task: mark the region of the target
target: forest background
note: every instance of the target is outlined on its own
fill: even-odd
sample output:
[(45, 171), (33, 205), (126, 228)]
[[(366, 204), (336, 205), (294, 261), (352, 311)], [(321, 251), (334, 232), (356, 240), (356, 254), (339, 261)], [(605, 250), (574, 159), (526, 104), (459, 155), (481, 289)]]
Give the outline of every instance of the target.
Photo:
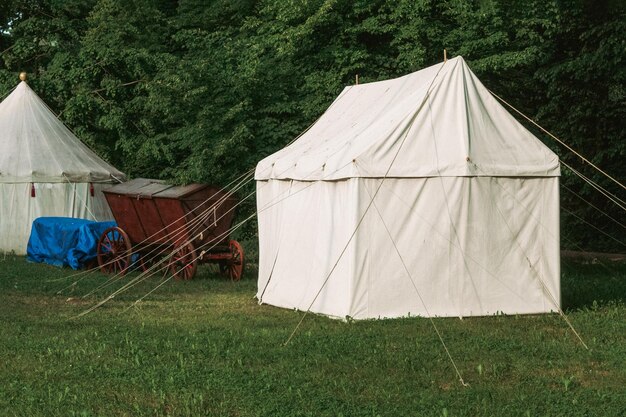
[[(357, 73), (361, 83), (401, 76), (442, 61), (445, 48), (450, 58), (461, 54), (484, 84), (623, 183), (626, 176), (626, 122), (626, 8), (623, 1), (523, 0), (299, 0), (33, 0), (0, 2), (0, 94), (4, 97), (17, 84), (19, 71), (29, 72), (29, 84), (82, 140), (130, 177), (162, 178), (179, 183), (208, 182), (223, 185), (252, 168), (261, 159), (285, 145), (319, 117), (345, 85), (354, 84)], [(624, 252), (624, 210), (563, 167), (561, 195), (563, 248)], [(624, 203), (625, 190), (599, 174), (526, 121), (525, 125), (570, 165), (594, 180)], [(241, 214), (254, 211), (253, 198)], [(245, 233), (254, 235), (256, 228), (251, 224)]]

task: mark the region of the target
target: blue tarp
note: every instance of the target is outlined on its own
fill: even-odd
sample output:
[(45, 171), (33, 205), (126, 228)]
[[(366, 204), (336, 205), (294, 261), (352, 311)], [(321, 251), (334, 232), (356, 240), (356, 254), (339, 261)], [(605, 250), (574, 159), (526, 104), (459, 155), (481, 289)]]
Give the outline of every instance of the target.
[(34, 220), (27, 248), (27, 259), (32, 262), (42, 262), (60, 267), (69, 266), (74, 269), (78, 269), (86, 263), (97, 257), (97, 243), (101, 235), (107, 228), (116, 226), (115, 221), (97, 222), (82, 219), (61, 217), (41, 217)]

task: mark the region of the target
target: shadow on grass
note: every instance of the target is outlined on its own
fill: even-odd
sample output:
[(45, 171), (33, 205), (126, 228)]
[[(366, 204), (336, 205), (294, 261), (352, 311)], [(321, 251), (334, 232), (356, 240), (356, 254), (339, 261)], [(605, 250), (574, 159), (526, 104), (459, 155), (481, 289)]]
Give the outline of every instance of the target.
[(601, 263), (593, 263), (563, 259), (562, 264), (562, 279), (561, 284), (563, 310), (583, 309), (614, 302), (626, 302), (626, 263), (605, 261)]

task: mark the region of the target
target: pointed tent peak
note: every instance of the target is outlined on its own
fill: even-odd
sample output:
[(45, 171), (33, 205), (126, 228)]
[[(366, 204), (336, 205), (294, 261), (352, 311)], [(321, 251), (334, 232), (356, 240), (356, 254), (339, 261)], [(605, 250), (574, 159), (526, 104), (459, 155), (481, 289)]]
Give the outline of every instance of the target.
[(0, 108), (6, 107), (8, 102), (20, 99), (26, 95), (31, 95), (37, 99), (41, 101), (41, 100), (38, 96), (30, 86), (27, 81), (20, 81), (7, 97), (0, 104)]
[(448, 58), (448, 62), (454, 62), (459, 65), (461, 69), (467, 70), (473, 73), (473, 72), (467, 63), (467, 61), (460, 55), (453, 58)]
[(439, 64), (439, 65), (443, 65), (443, 68), (450, 67), (458, 68), (456, 67), (462, 68), (468, 68), (469, 70), (469, 67), (464, 59), (461, 55), (457, 55), (459, 56), (451, 57), (446, 57), (446, 59), (440, 63)]
[(26, 82), (22, 81), (0, 104), (0, 183), (47, 182), (109, 182), (115, 179), (124, 179), (125, 175), (103, 160), (76, 137), (56, 116)]
[(385, 176), (402, 177), (465, 176), (560, 176), (558, 157), (529, 132), (495, 100), (474, 74), (461, 55), (398, 78), (346, 87), (315, 124), (289, 146), (265, 158), (257, 164), (256, 179), (268, 179), (333, 180), (357, 177), (380, 178)]
[(19, 78), (22, 82), (26, 82), (27, 80), (27, 73), (25, 72), (20, 72), (19, 77)]
[(35, 94), (31, 87), (29, 85), (27, 81), (20, 81), (15, 88), (14, 91), (22, 94), (26, 91), (29, 91)]
[(414, 80), (408, 84), (410, 87), (415, 88), (419, 85), (426, 85), (436, 77), (441, 77), (445, 71), (446, 72), (459, 68), (463, 69), (467, 68), (469, 71), (469, 67), (461, 55), (460, 55), (421, 69), (396, 78), (386, 79), (377, 81), (363, 82), (359, 78), (359, 83), (346, 88), (359, 88), (361, 89), (371, 87), (374, 85), (397, 84), (401, 82), (400, 80)]
[[(9, 119), (19, 117), (18, 108), (22, 111), (30, 110), (29, 111), (39, 113), (39, 108), (44, 108), (43, 112), (49, 112), (56, 118), (57, 116), (51, 111), (47, 105), (30, 86), (27, 81), (20, 81), (14, 89), (10, 93), (0, 104), (0, 119), (8, 118)], [(12, 122), (16, 124), (17, 120)], [(63, 124), (59, 120), (58, 123)], [(0, 136), (2, 136), (2, 132), (0, 132)]]

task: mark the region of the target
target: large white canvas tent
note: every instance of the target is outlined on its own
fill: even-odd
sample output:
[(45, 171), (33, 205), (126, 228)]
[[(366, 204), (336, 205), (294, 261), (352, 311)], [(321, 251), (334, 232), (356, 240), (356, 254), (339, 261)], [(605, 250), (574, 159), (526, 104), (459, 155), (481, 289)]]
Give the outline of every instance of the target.
[(77, 217), (101, 221), (113, 219), (101, 189), (111, 183), (123, 180), (125, 175), (105, 162), (79, 140), (53, 113), (23, 80), (0, 105), (0, 252), (14, 252), (18, 254), (25, 254), (32, 222), (35, 218), (45, 216)]
[(559, 158), (512, 117), (483, 86), (460, 56), (401, 78), (346, 87), (316, 123), (293, 143), (258, 163), (256, 170), (260, 255), (257, 299), (266, 304), (309, 311), (335, 317), (360, 319), (411, 316), (465, 316), (554, 312), (560, 308), (559, 212), (558, 188), (560, 171)]

